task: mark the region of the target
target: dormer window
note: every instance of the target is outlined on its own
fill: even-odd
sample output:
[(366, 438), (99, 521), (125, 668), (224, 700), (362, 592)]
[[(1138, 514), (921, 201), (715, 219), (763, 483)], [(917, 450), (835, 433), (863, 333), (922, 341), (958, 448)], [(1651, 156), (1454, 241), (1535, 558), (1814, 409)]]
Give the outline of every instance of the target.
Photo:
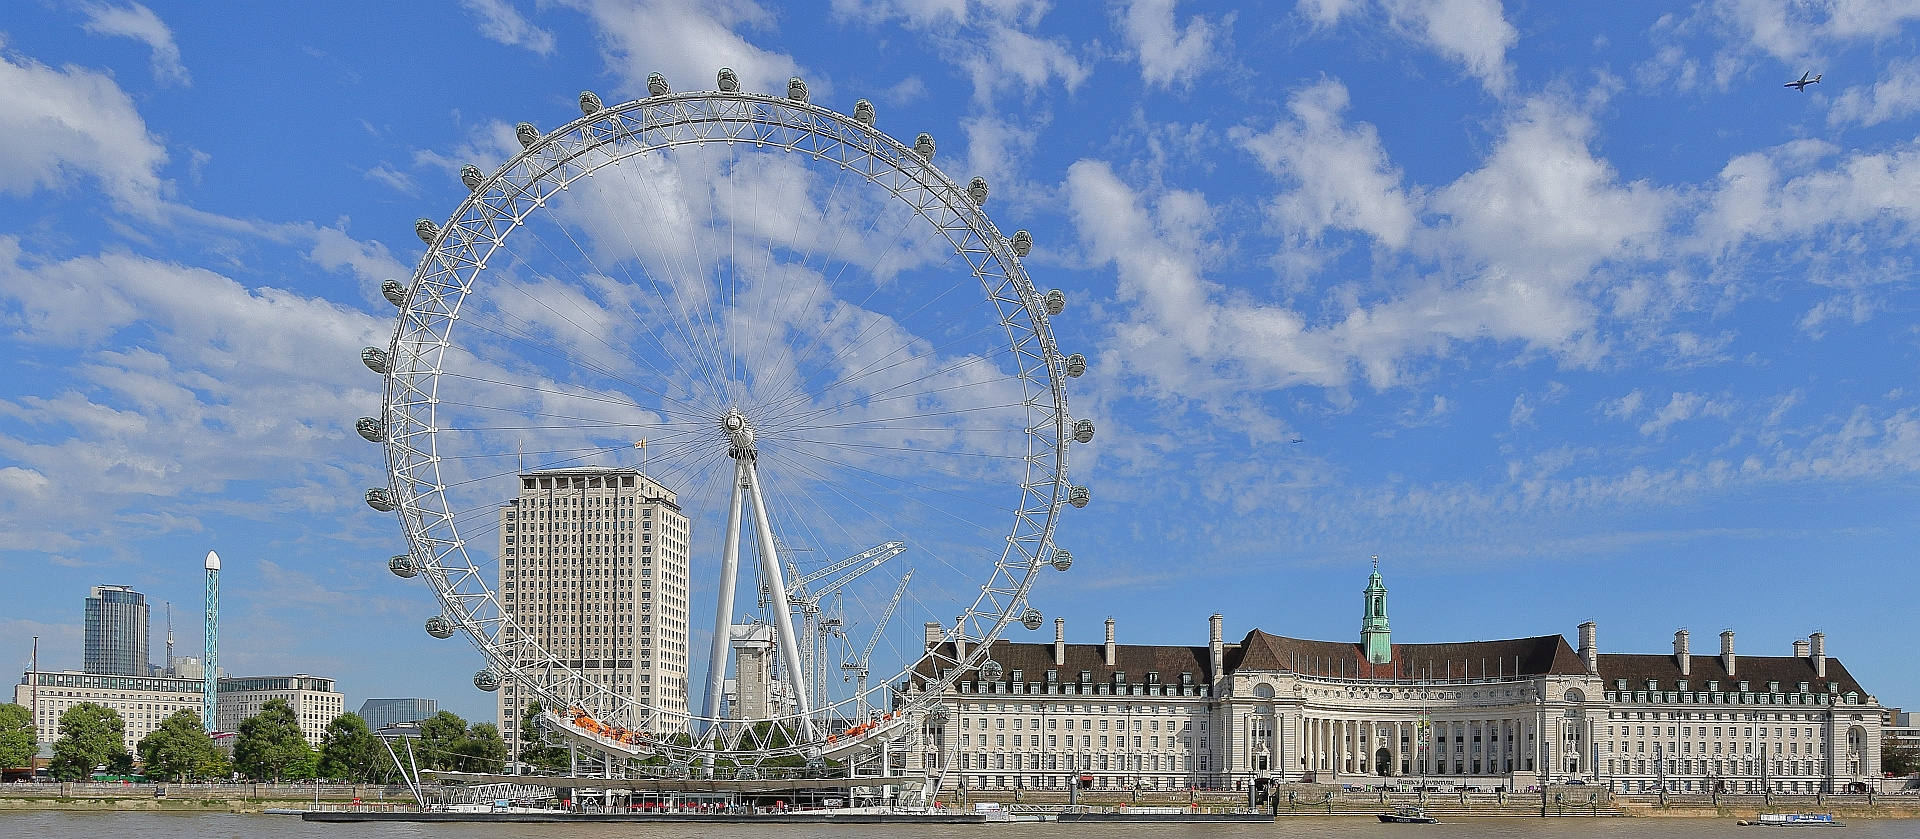
[(1648, 679), (1646, 685), (1646, 690), (1650, 692), (1658, 690), (1658, 680)]
[(1771, 681), (1768, 683), (1769, 687), (1769, 693), (1779, 693), (1780, 683), (1777, 681)]
[(1010, 680), (1014, 682), (1024, 682), (1024, 672), (1020, 669), (1015, 669), (1011, 671)]
[(1689, 690), (1689, 681), (1684, 679), (1678, 680), (1677, 689), (1684, 692)]
[(1081, 683), (1088, 683), (1092, 681), (1091, 676), (1091, 671), (1085, 670), (1079, 672), (1079, 677), (1078, 681)]
[(1719, 692), (1720, 688), (1718, 680), (1710, 680), (1708, 683), (1708, 690), (1711, 692)]
[(1798, 685), (1798, 692), (1802, 694), (1809, 693), (1810, 683), (1802, 680)]
[(1126, 673), (1123, 671), (1115, 671), (1113, 675), (1113, 680), (1115, 684), (1124, 684), (1126, 681)]
[(1746, 693), (1750, 692), (1750, 683), (1746, 680), (1741, 680), (1738, 684), (1738, 692), (1742, 693)]
[(1147, 684), (1156, 685), (1160, 683), (1160, 674), (1156, 671), (1151, 671), (1146, 674)]
[(1045, 674), (1045, 682), (1050, 685), (1058, 683), (1058, 671), (1054, 670), (1048, 670)]
[(1628, 679), (1616, 679), (1616, 690), (1623, 691), (1628, 690)]
[(1181, 673), (1181, 684), (1184, 686), (1191, 686), (1193, 683), (1193, 673)]

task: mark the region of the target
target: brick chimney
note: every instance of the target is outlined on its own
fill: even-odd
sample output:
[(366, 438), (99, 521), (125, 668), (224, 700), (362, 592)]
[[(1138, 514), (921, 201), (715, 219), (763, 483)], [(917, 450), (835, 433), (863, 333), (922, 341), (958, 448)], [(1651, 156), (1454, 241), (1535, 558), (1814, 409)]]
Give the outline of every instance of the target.
[(944, 634), (944, 627), (940, 623), (929, 621), (924, 624), (925, 640), (925, 644), (926, 648), (931, 649), (940, 643)]
[(1056, 667), (1064, 666), (1066, 654), (1065, 627), (1065, 620), (1061, 617), (1055, 617), (1055, 636), (1053, 648), (1053, 662)]
[(956, 617), (956, 628), (954, 640), (956, 660), (964, 661), (967, 654), (964, 622), (965, 616)]
[(1810, 641), (1807, 639), (1796, 639), (1793, 643), (1793, 655), (1797, 658), (1810, 660), (1811, 653), (1810, 646)]
[(1817, 677), (1826, 678), (1826, 657), (1824, 645), (1824, 632), (1813, 632), (1810, 637), (1810, 650), (1813, 664)]
[(1688, 630), (1682, 629), (1675, 633), (1674, 640), (1674, 653), (1681, 677), (1690, 675), (1690, 636)]
[(1580, 646), (1578, 652), (1589, 675), (1597, 674), (1597, 624), (1592, 621), (1582, 623), (1579, 627)]
[(1216, 613), (1210, 617), (1210, 663), (1211, 669), (1210, 678), (1217, 684), (1219, 680), (1223, 678), (1224, 654), (1223, 625), (1223, 615)]
[(1729, 676), (1737, 676), (1737, 660), (1735, 650), (1735, 632), (1727, 629), (1720, 634), (1721, 642), (1721, 651), (1720, 655), (1724, 668)]
[(1105, 665), (1112, 668), (1116, 662), (1115, 639), (1115, 620), (1109, 617), (1105, 622), (1106, 636), (1105, 634), (1104, 657)]

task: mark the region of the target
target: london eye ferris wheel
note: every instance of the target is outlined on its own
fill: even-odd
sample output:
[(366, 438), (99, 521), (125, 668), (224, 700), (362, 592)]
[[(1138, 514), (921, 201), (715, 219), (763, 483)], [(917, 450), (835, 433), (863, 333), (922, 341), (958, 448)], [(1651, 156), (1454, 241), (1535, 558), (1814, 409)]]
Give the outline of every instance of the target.
[[(411, 280), (384, 288), (399, 311), (392, 342), (362, 355), (387, 380), (381, 416), (361, 419), (360, 434), (384, 445), (389, 485), (367, 491), (369, 506), (396, 514), (409, 546), (392, 569), (431, 584), (443, 610), (426, 624), (437, 638), (464, 632), (488, 661), (474, 683), (486, 691), (508, 685), (553, 711), (548, 725), (612, 756), (754, 765), (773, 757), (842, 758), (887, 738), (892, 725), (931, 711), (945, 688), (968, 671), (996, 671), (989, 643), (1015, 624), (1038, 629), (1042, 617), (1026, 600), (1039, 574), (1072, 562), (1052, 541), (1063, 505), (1084, 506), (1088, 491), (1067, 481), (1068, 446), (1092, 440), (1092, 422), (1069, 416), (1066, 385), (1087, 363), (1058, 349), (1047, 321), (1066, 306), (1062, 293), (1038, 291), (1021, 265), (1033, 245), (1025, 230), (1005, 237), (984, 212), (990, 188), (978, 177), (963, 187), (936, 167), (932, 136), (905, 145), (881, 131), (866, 99), (849, 116), (811, 103), (798, 77), (782, 96), (749, 93), (723, 68), (715, 90), (676, 93), (656, 74), (645, 98), (610, 107), (582, 92), (581, 117), (548, 132), (520, 123), (521, 150), (495, 172), (462, 171), (469, 194), (447, 221), (417, 223), (427, 250)], [(690, 603), (684, 647), (652, 652), (685, 660), (684, 702), (667, 703), (582, 671), (577, 650), (554, 649), (502, 595), (502, 506), (529, 472), (587, 466), (631, 468), (670, 493), (689, 527)], [(772, 650), (777, 702), (728, 704), (723, 693), (740, 666), (729, 653), (742, 625), (760, 627)]]

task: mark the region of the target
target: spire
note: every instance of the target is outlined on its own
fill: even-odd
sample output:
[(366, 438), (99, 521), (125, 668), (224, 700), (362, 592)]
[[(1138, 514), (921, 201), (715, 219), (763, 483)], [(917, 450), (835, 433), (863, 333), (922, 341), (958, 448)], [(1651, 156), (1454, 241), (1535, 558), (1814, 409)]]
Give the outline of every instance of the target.
[(1392, 655), (1386, 598), (1387, 591), (1378, 568), (1379, 559), (1376, 554), (1373, 558), (1373, 569), (1367, 589), (1363, 592), (1364, 604), (1362, 635), (1362, 647), (1368, 661), (1377, 665), (1390, 663)]

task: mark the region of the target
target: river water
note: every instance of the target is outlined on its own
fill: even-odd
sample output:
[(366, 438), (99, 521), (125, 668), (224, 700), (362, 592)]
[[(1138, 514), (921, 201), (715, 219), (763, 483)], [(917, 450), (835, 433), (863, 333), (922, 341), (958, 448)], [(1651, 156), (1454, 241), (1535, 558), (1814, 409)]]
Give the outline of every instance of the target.
[[(371, 823), (347, 824), (305, 823), (295, 816), (207, 814), (132, 813), (0, 812), (0, 836), (15, 839), (387, 839), (631, 839), (953, 839), (1256, 839), (1368, 839), (1413, 835), (1427, 839), (1505, 838), (1518, 839), (1713, 839), (1717, 837), (1755, 839), (1774, 836), (1776, 831), (1736, 826), (1732, 819), (1684, 818), (1543, 819), (1513, 818), (1466, 820), (1437, 825), (1388, 825), (1365, 819), (1292, 817), (1274, 824), (1145, 824), (1135, 825), (1033, 823), (927, 826), (879, 825), (730, 825), (628, 824), (519, 825)], [(1854, 820), (1847, 823), (1844, 839), (1920, 839), (1920, 820)]]

